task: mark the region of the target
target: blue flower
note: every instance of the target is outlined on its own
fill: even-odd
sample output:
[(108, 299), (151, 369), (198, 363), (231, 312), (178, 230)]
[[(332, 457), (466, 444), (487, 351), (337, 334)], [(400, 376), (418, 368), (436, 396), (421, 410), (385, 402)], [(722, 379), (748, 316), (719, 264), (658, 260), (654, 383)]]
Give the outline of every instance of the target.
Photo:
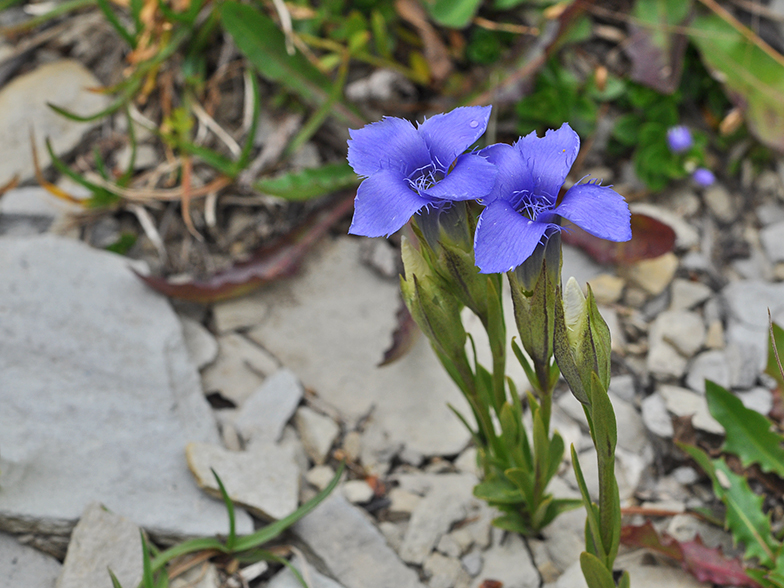
[(711, 186), (715, 181), (715, 177), (713, 173), (709, 170), (705, 168), (699, 168), (694, 171), (692, 178), (699, 185), (705, 187)]
[(628, 241), (631, 237), (630, 214), (627, 204), (621, 195), (596, 181), (573, 185), (558, 204), (559, 191), (579, 151), (579, 136), (565, 123), (558, 131), (549, 130), (542, 139), (534, 132), (522, 138), (513, 145), (497, 144), (486, 148), (478, 153), (497, 166), (499, 171), (490, 194), (483, 200), (486, 205), (478, 221), (474, 245), (477, 266), (483, 274), (508, 271), (522, 264), (533, 252), (538, 244), (545, 241), (554, 231), (560, 231), (559, 217), (567, 219), (595, 236), (613, 241)]
[(348, 145), (348, 161), (357, 174), (366, 178), (359, 187), (355, 201), (355, 211), (349, 233), (371, 237), (388, 236), (401, 228), (412, 216), (426, 207), (443, 208), (456, 201), (474, 200), (486, 196), (492, 187), (497, 171), (485, 158), (475, 153), (463, 153), (485, 132), (491, 109), (487, 107), (460, 107), (446, 114), (433, 116), (416, 127), (408, 121), (400, 118), (388, 117), (357, 130), (351, 130)]
[(668, 129), (667, 134), (667, 141), (670, 150), (675, 153), (682, 153), (690, 149), (693, 143), (692, 135), (686, 126), (675, 126)]

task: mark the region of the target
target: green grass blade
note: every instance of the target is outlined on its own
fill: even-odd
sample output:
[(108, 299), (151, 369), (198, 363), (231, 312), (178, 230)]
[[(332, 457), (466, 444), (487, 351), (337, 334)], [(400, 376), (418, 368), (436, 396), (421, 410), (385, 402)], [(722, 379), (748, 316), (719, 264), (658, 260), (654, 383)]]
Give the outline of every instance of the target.
[(228, 494), (222, 481), (214, 469), (211, 467), (211, 471), (219, 487), (220, 493), (228, 512), (229, 524), (229, 532), (226, 543), (226, 547), (229, 551), (233, 551), (236, 543), (236, 526), (234, 505)]
[(254, 182), (254, 188), (263, 193), (292, 201), (299, 201), (308, 200), (332, 193), (344, 189), (353, 188), (361, 181), (346, 162), (327, 164), (318, 168), (286, 173), (272, 178), (264, 178)]
[(107, 570), (111, 578), (113, 588), (122, 588), (121, 584), (111, 569)]
[(227, 554), (227, 550), (224, 544), (214, 537), (203, 538), (198, 538), (186, 541), (167, 549), (156, 556), (152, 561), (151, 566), (155, 573), (170, 561), (180, 556), (199, 551), (210, 550), (216, 550)]
[(334, 477), (328, 486), (326, 487), (313, 498), (301, 506), (294, 512), (288, 516), (257, 531), (250, 535), (239, 538), (235, 546), (235, 551), (242, 551), (254, 548), (270, 541), (278, 536), (293, 524), (313, 510), (327, 497), (338, 484), (341, 476), (345, 467), (345, 463), (341, 463)]
[(137, 43), (134, 37), (120, 22), (117, 16), (110, 6), (108, 0), (97, 0), (98, 6), (103, 13), (107, 20), (124, 40), (135, 50)]
[(713, 382), (706, 380), (705, 384), (708, 407), (712, 416), (724, 427), (726, 434), (723, 451), (737, 455), (745, 468), (756, 462), (764, 472), (772, 472), (784, 479), (784, 450), (781, 446), (784, 438), (771, 430), (772, 424), (768, 419), (759, 413), (744, 406), (739, 398)]
[(142, 585), (146, 588), (155, 588), (152, 565), (149, 549), (144, 533), (141, 529), (140, 534), (142, 545), (143, 566)]
[(127, 104), (127, 97), (123, 94), (106, 108), (98, 112), (91, 115), (78, 115), (70, 111), (49, 102), (47, 104), (50, 108), (62, 116), (70, 120), (77, 122), (91, 122), (105, 117), (113, 113), (122, 107)]
[(248, 135), (244, 144), (239, 158), (235, 165), (235, 174), (246, 168), (250, 160), (251, 153), (254, 146), (254, 142), (257, 130), (260, 113), (260, 95), (258, 83), (255, 73), (248, 71), (247, 74), (251, 80), (251, 84), (253, 97), (253, 107), (252, 122), (248, 132)]

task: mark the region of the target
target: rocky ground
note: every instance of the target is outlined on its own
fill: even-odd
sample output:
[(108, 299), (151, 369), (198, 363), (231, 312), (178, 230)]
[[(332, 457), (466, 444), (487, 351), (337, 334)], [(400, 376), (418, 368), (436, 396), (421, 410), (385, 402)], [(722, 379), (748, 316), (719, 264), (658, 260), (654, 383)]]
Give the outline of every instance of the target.
[[(44, 104), (54, 71), (61, 105), (92, 112), (104, 98), (82, 90), (96, 81), (78, 63), (68, 61), (19, 76), (0, 92), (0, 184), (19, 172), (24, 185), (0, 198), (0, 530), (0, 584), (9, 586), (107, 588), (109, 566), (125, 587), (136, 586), (142, 576), (139, 527), (162, 545), (185, 537), (226, 533), (226, 514), (209, 470), (215, 468), (238, 505), (238, 532), (248, 533), (262, 521), (286, 516), (328, 483), (341, 458), (349, 463), (344, 482), (324, 504), (293, 527), (284, 542), (316, 588), (492, 587), (495, 579), (505, 588), (577, 588), (584, 583), (576, 560), (583, 548), (584, 512), (563, 514), (539, 538), (524, 540), (491, 527), (492, 511), (471, 496), (477, 473), (469, 435), (446, 406), (466, 407), (423, 339), (398, 363), (377, 367), (397, 322), (397, 251), (385, 241), (330, 235), (307, 257), (300, 272), (240, 299), (207, 306), (173, 303), (148, 289), (129, 270), (129, 259), (89, 246), (116, 239), (116, 219), (78, 231), (67, 215), (75, 211), (32, 184), (27, 127), (18, 122), (34, 112), (37, 136), (50, 136), (56, 151), (65, 154), (82, 141), (87, 128), (51, 116)], [(686, 508), (711, 504), (712, 495), (702, 476), (674, 448), (672, 438), (717, 438), (723, 432), (707, 411), (703, 380), (707, 377), (733, 390), (747, 405), (767, 415), (774, 408), (773, 385), (762, 372), (767, 358), (767, 307), (775, 320), (784, 321), (784, 176), (774, 168), (753, 175), (748, 168), (737, 185), (717, 184), (703, 191), (683, 183), (631, 208), (670, 224), (677, 236), (676, 251), (626, 267), (600, 267), (578, 249), (565, 247), (564, 274), (591, 283), (613, 336), (615, 374), (610, 392), (619, 422), (618, 472), (623, 506), (666, 515), (655, 521), (683, 541), (699, 532), (707, 544), (733, 549), (729, 535), (683, 513)], [(260, 564), (237, 570), (204, 562), (173, 581), (172, 587), (261, 586), (285, 588), (297, 585), (291, 572)], [(574, 444), (596, 492), (594, 453), (579, 404), (561, 386), (552, 420), (568, 444)], [(622, 553), (617, 564), (630, 570), (635, 586), (699, 586), (689, 574), (639, 551)], [(579, 496), (567, 462), (551, 488), (557, 496)], [(523, 372), (511, 366), (519, 389), (525, 388)], [(613, 170), (601, 172), (609, 184)]]

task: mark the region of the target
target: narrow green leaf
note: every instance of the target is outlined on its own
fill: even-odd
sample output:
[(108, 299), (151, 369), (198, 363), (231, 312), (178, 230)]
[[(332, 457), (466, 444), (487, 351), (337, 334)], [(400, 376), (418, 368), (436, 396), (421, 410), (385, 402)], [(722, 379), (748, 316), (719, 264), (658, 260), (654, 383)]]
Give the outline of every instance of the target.
[(136, 40), (132, 34), (128, 31), (125, 28), (120, 22), (117, 16), (110, 6), (108, 0), (97, 0), (98, 6), (103, 13), (107, 20), (123, 39), (134, 49), (136, 48)]
[[(286, 44), (284, 35), (270, 18), (258, 10), (248, 5), (241, 4), (233, 0), (228, 0), (220, 6), (221, 17), (224, 27), (231, 35), (240, 50), (265, 78), (282, 85), (297, 94), (306, 102), (317, 107), (327, 100), (332, 88), (329, 78), (308, 61), (300, 52), (290, 56), (286, 50)], [(360, 126), (364, 124), (363, 118), (341, 101), (335, 104), (334, 113), (349, 124)]]
[(544, 528), (550, 524), (555, 518), (561, 514), (584, 506), (582, 499), (563, 499), (555, 498), (547, 504), (545, 513), (540, 522), (540, 528)]
[(249, 71), (247, 74), (251, 81), (253, 104), (252, 120), (245, 143), (243, 146), (240, 156), (236, 164), (236, 173), (246, 168), (250, 160), (251, 153), (253, 149), (259, 120), (261, 99), (260, 98), (260, 93), (257, 79), (255, 74)]
[(580, 563), (588, 588), (616, 588), (612, 574), (597, 557), (587, 552), (583, 552), (580, 556)]
[(228, 494), (222, 481), (214, 469), (210, 468), (219, 488), (221, 496), (227, 509), (229, 521), (229, 531), (226, 542), (226, 547), (229, 551), (233, 550), (236, 543), (236, 526), (234, 505)]
[(111, 569), (110, 568), (107, 570), (111, 578), (113, 588), (122, 588), (121, 584)]
[(149, 548), (143, 531), (140, 529), (140, 534), (142, 545), (143, 567), (142, 583), (145, 588), (155, 588), (154, 584), (154, 580)]
[(784, 391), (784, 373), (779, 365), (779, 360), (784, 352), (784, 330), (779, 325), (770, 322), (770, 341), (768, 357), (768, 363), (765, 372), (776, 380), (780, 391)]
[(737, 455), (745, 468), (756, 462), (764, 472), (772, 472), (784, 479), (784, 450), (781, 446), (784, 438), (771, 430), (771, 422), (761, 414), (744, 406), (740, 399), (714, 382), (706, 380), (705, 384), (708, 407), (712, 416), (724, 427), (726, 434), (723, 451)]
[(252, 534), (238, 538), (235, 547), (236, 552), (254, 548), (270, 541), (278, 536), (288, 528), (313, 510), (327, 497), (338, 484), (341, 476), (345, 468), (345, 463), (341, 463), (337, 470), (335, 475), (332, 480), (321, 492), (298, 508), (295, 512), (280, 520), (268, 525)]
[(77, 122), (91, 122), (105, 117), (113, 113), (128, 103), (126, 95), (122, 95), (118, 98), (106, 108), (98, 112), (91, 115), (78, 115), (63, 108), (49, 102), (47, 104), (50, 108), (62, 116), (70, 120)]
[(586, 535), (590, 532), (593, 544), (602, 560), (606, 558), (607, 551), (603, 544), (599, 522), (595, 507), (592, 502), (587, 487), (574, 445), (571, 445), (571, 453), (572, 463), (575, 475), (581, 494), (587, 517), (586, 528)]
[(356, 186), (360, 180), (347, 163), (332, 163), (318, 168), (286, 173), (273, 178), (264, 178), (254, 183), (254, 188), (260, 192), (293, 201), (307, 200)]

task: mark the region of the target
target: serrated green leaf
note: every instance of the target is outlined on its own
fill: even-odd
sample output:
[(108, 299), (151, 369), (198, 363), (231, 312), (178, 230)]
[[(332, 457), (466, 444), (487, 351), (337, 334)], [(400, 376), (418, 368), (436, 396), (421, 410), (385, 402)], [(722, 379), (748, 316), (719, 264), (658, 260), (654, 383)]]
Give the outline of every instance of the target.
[[(771, 568), (775, 558), (775, 552), (781, 547), (772, 535), (770, 521), (762, 511), (763, 497), (756, 495), (750, 488), (746, 480), (732, 472), (723, 460), (711, 460), (705, 452), (694, 446), (678, 443), (679, 447), (691, 456), (712, 480), (715, 495), (727, 506), (726, 524), (732, 533), (735, 541), (740, 542), (745, 546), (747, 558), (758, 557), (762, 565)], [(717, 472), (721, 472), (721, 481)]]
[[(278, 83), (297, 94), (307, 103), (317, 107), (327, 101), (332, 87), (332, 82), (300, 53), (289, 55), (286, 50), (285, 36), (272, 20), (265, 14), (251, 6), (228, 0), (221, 5), (220, 12), (224, 28), (229, 32), (240, 50), (265, 78)], [(334, 113), (349, 124), (361, 126), (365, 123), (362, 117), (343, 102), (339, 102), (334, 105)]]
[(763, 471), (772, 472), (784, 479), (784, 451), (781, 447), (784, 437), (772, 431), (770, 421), (758, 412), (745, 407), (739, 398), (712, 381), (706, 380), (705, 384), (708, 407), (711, 414), (725, 429), (726, 436), (722, 451), (736, 455), (740, 458), (743, 466), (747, 467), (754, 463), (758, 464)]
[(587, 552), (580, 553), (580, 564), (584, 577), (589, 588), (616, 588), (614, 580), (611, 571), (606, 568), (599, 558)]
[(280, 197), (292, 201), (299, 201), (306, 200), (329, 194), (336, 191), (350, 188), (357, 185), (360, 180), (347, 163), (335, 163), (312, 169), (307, 169), (297, 172), (291, 172), (272, 178), (265, 178), (258, 181), (254, 184), (255, 189), (267, 194)]

